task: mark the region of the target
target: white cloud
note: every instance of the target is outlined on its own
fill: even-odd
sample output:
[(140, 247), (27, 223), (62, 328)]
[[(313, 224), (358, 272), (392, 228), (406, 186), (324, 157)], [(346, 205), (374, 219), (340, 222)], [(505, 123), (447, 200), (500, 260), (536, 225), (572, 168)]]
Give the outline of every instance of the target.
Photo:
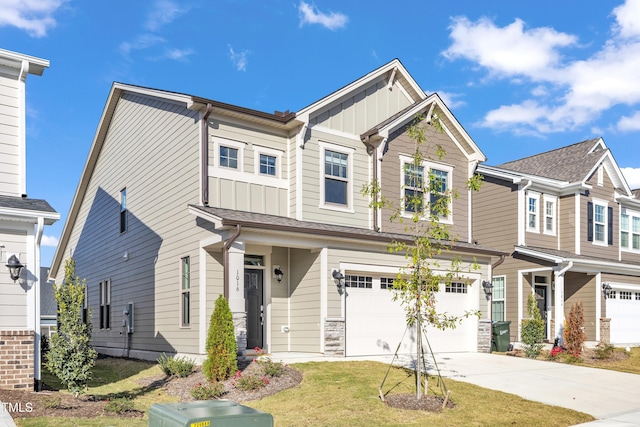
[(182, 7), (173, 1), (167, 0), (159, 0), (154, 3), (154, 8), (147, 18), (145, 28), (150, 31), (156, 31), (161, 27), (171, 22), (181, 15), (188, 11), (188, 7)]
[(331, 12), (329, 15), (319, 11), (317, 7), (301, 1), (298, 7), (300, 20), (300, 27), (306, 24), (319, 24), (330, 30), (336, 30), (345, 27), (349, 17), (341, 13)]
[(48, 30), (55, 27), (56, 21), (52, 15), (68, 0), (2, 0), (0, 3), (0, 26), (13, 26), (25, 31), (33, 37), (42, 37), (46, 36)]
[(616, 18), (617, 22), (615, 29), (621, 37), (631, 37), (640, 36), (640, 0), (628, 0), (622, 5), (617, 7), (613, 10), (613, 14)]
[[(480, 65), (492, 79), (507, 79), (514, 84), (532, 84), (529, 99), (523, 99), (510, 105), (504, 105), (487, 113), (480, 126), (522, 133), (542, 134), (572, 130), (591, 124), (605, 111), (615, 106), (624, 105), (628, 106), (640, 103), (640, 20), (640, 0), (629, 0), (612, 11), (616, 21), (612, 26), (615, 35), (605, 42), (597, 52), (582, 59), (568, 60), (560, 53), (562, 49), (578, 47), (577, 36), (562, 33), (547, 27), (528, 29), (522, 20), (517, 19), (510, 25), (500, 28), (487, 18), (472, 22), (464, 17), (454, 18), (450, 27), (452, 43), (442, 54), (450, 60), (465, 59)], [(622, 121), (618, 124), (630, 129), (629, 121)]]
[(142, 50), (147, 49), (155, 45), (160, 44), (165, 42), (165, 39), (157, 35), (147, 33), (137, 36), (132, 42), (124, 42), (120, 44), (119, 49), (123, 54), (128, 55), (131, 51), (136, 50)]
[(621, 168), (621, 171), (631, 189), (636, 189), (640, 188), (640, 168), (624, 167), (626, 168)]
[(44, 235), (43, 234), (41, 242), (41, 246), (50, 247), (57, 247), (58, 243), (58, 238), (54, 236)]
[(170, 49), (166, 52), (164, 57), (169, 59), (176, 60), (186, 60), (189, 56), (193, 54), (195, 52), (191, 49)]
[(455, 93), (443, 91), (437, 91), (437, 93), (449, 109), (457, 108), (466, 105), (465, 101), (459, 99), (462, 95), (458, 93)]
[(624, 132), (636, 131), (640, 131), (640, 111), (636, 111), (633, 115), (629, 116), (625, 116), (621, 117), (617, 124), (617, 129)]
[(248, 60), (247, 56), (251, 52), (247, 50), (240, 52), (235, 52), (229, 44), (229, 56), (232, 62), (238, 71), (246, 71)]

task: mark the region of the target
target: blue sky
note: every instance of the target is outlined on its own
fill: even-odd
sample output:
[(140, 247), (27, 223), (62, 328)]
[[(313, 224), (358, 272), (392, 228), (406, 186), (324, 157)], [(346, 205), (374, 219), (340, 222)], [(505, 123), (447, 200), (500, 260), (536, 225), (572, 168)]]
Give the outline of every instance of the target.
[(190, 94), (264, 111), (297, 111), (397, 57), (426, 92), (438, 92), (486, 156), (490, 166), (602, 135), (633, 189), (640, 185), (640, 0), (612, 1), (579, 0), (523, 2), (510, 0), (430, 2), (416, 0), (392, 3), (373, 0), (366, 2), (327, 0), (215, 0), (86, 1), (76, 0), (0, 0), (0, 47), (52, 61), (43, 76), (29, 76), (27, 83), (27, 184), (29, 197), (46, 199), (61, 215), (61, 221), (45, 230), (42, 258), (44, 266), (51, 260), (112, 83), (116, 81)]

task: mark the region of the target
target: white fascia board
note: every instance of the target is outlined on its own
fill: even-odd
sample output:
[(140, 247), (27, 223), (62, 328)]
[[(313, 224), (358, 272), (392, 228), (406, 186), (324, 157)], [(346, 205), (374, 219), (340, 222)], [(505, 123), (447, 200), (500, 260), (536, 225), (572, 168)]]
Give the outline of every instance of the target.
[(26, 61), (29, 65), (28, 70), (28, 74), (43, 75), (44, 69), (49, 67), (50, 63), (48, 60), (2, 49), (0, 49), (0, 64), (19, 69), (22, 67), (22, 63)]
[(556, 195), (567, 195), (582, 190), (587, 190), (592, 189), (592, 186), (583, 181), (581, 182), (575, 182), (561, 181), (543, 177), (511, 171), (506, 169), (481, 164), (477, 167), (476, 172), (481, 174), (503, 179), (509, 180), (516, 185), (524, 181), (532, 181), (532, 189), (539, 191), (550, 192), (556, 193)]
[(188, 107), (194, 105), (192, 97), (188, 95), (170, 92), (149, 88), (133, 86), (117, 82), (113, 84), (114, 89), (118, 89), (123, 91), (135, 93), (146, 96), (160, 98), (164, 100), (176, 102), (181, 105), (185, 105)]
[(41, 217), (46, 225), (50, 225), (59, 220), (61, 215), (58, 213), (53, 213), (38, 211), (9, 208), (0, 208), (0, 218), (9, 220), (33, 223), (37, 223), (38, 219)]
[(601, 272), (638, 275), (640, 272), (640, 265), (625, 264), (614, 261), (592, 260), (566, 257), (561, 257), (543, 253), (523, 247), (515, 247), (515, 252), (524, 255), (556, 263), (557, 264), (572, 262), (573, 264), (572, 271), (590, 272), (594, 273)]
[(558, 264), (563, 262), (567, 259), (563, 257), (554, 256), (549, 254), (542, 253), (538, 251), (533, 250), (523, 247), (517, 246), (513, 249), (518, 253), (527, 256), (552, 262)]
[(205, 212), (192, 206), (188, 206), (189, 213), (190, 213), (209, 222), (213, 223), (216, 229), (219, 229), (223, 227), (222, 218)]
[(315, 112), (337, 101), (358, 88), (370, 82), (395, 69), (396, 75), (401, 74), (417, 94), (422, 94), (421, 99), (427, 98), (425, 93), (413, 79), (404, 67), (399, 60), (395, 59), (385, 65), (369, 73), (363, 77), (321, 99), (318, 101), (296, 112), (296, 117), (302, 121), (308, 123), (310, 115)]

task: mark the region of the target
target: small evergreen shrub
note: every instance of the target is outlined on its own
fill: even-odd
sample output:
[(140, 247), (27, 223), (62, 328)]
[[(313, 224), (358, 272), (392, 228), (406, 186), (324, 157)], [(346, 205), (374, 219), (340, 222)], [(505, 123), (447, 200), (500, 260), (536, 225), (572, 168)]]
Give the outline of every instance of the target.
[(254, 363), (257, 363), (264, 374), (270, 377), (277, 377), (281, 376), (284, 370), (284, 365), (280, 362), (274, 362), (269, 358), (262, 358), (260, 359), (256, 359)]
[(132, 411), (134, 407), (131, 399), (127, 397), (117, 397), (119, 398), (114, 398), (108, 401), (108, 402), (105, 406), (105, 411), (112, 413), (119, 414), (126, 412)]
[(190, 391), (192, 397), (197, 400), (209, 400), (219, 398), (224, 392), (224, 387), (222, 383), (216, 382), (210, 382), (205, 384), (201, 383), (197, 383)]
[(215, 302), (214, 310), (211, 316), (206, 345), (207, 357), (202, 367), (203, 373), (206, 379), (210, 381), (223, 381), (229, 378), (237, 369), (237, 351), (238, 351), (232, 314), (227, 301), (221, 294)]
[(163, 354), (156, 360), (160, 368), (165, 375), (182, 377), (181, 378), (189, 376), (193, 371), (195, 366), (195, 362), (193, 360), (186, 357), (173, 357), (175, 356), (168, 357), (165, 353), (161, 353)]
[(536, 358), (542, 350), (543, 346), (542, 341), (544, 337), (544, 321), (541, 316), (538, 308), (536, 299), (532, 293), (530, 293), (527, 300), (527, 309), (529, 317), (528, 319), (523, 319), (521, 323), (521, 336), (526, 357)]
[(614, 346), (613, 346), (609, 344), (600, 343), (595, 347), (594, 352), (594, 354), (597, 359), (602, 360), (606, 360), (611, 358), (613, 354), (614, 350)]
[(48, 409), (63, 409), (64, 405), (62, 404), (62, 400), (60, 396), (50, 396), (43, 400), (43, 406)]
[(577, 303), (572, 304), (569, 314), (565, 321), (564, 338), (565, 349), (571, 354), (577, 357), (579, 357), (582, 351), (583, 344), (586, 339), (586, 335), (584, 332), (584, 311), (582, 302), (578, 301)]

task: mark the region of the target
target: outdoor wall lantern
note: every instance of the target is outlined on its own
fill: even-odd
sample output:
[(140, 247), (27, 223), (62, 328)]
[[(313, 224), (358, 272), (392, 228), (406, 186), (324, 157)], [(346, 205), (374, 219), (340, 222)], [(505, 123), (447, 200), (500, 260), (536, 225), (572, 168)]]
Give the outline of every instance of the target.
[(604, 293), (605, 299), (609, 297), (610, 295), (611, 289), (612, 289), (610, 284), (606, 283), (602, 283), (602, 288)]
[(333, 270), (332, 275), (333, 279), (335, 280), (337, 285), (339, 288), (343, 286), (345, 277), (339, 270)]
[(6, 265), (9, 269), (11, 279), (15, 282), (19, 277), (21, 271), (23, 267), (25, 267), (14, 254), (8, 260)]
[(493, 286), (491, 282), (484, 280), (482, 282), (482, 286), (486, 294), (490, 295), (492, 292), (492, 290)]
[(283, 274), (282, 270), (278, 267), (277, 266), (274, 270), (274, 274), (278, 282), (281, 282), (283, 278)]

